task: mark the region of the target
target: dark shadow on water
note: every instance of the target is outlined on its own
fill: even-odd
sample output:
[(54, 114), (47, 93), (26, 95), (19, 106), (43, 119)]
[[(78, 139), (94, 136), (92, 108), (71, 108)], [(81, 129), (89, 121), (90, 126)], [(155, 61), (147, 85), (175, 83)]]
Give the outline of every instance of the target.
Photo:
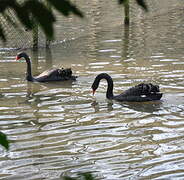
[[(91, 104), (91, 105), (94, 109), (95, 112), (99, 112), (100, 110), (100, 103), (96, 102), (98, 101), (93, 101)], [(113, 102), (108, 102), (107, 105), (107, 109), (108, 111), (112, 111), (113, 109)], [(104, 107), (103, 106), (103, 108), (104, 108)]]
[(28, 80), (27, 85), (27, 95), (25, 96), (29, 97), (38, 92), (43, 90), (47, 90), (61, 88), (72, 88), (75, 82), (76, 81), (69, 80), (67, 81), (57, 81), (41, 83), (39, 82), (29, 82)]
[(147, 102), (123, 102), (125, 103), (121, 102), (120, 104), (124, 107), (135, 110), (135, 111), (144, 112), (151, 113), (161, 110), (162, 105), (162, 101), (149, 101)]
[[(151, 113), (161, 110), (162, 106), (162, 101), (157, 101), (141, 102), (119, 102), (108, 100), (107, 105), (107, 107), (108, 111), (112, 111), (114, 109), (113, 106), (113, 105), (118, 103), (119, 104), (122, 106), (122, 110), (124, 108), (127, 108), (132, 109), (136, 111), (143, 112)], [(95, 112), (99, 112), (100, 110), (100, 103), (96, 102), (98, 101), (93, 101), (91, 104), (95, 111)], [(103, 107), (104, 109), (104, 106)]]

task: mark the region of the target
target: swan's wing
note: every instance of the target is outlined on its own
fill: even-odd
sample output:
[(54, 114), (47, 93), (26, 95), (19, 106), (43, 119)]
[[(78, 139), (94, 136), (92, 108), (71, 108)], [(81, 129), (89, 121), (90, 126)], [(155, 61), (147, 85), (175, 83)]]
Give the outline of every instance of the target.
[(61, 68), (63, 69), (53, 69), (45, 71), (39, 75), (40, 76), (35, 77), (35, 80), (40, 82), (55, 81), (61, 81), (68, 80), (72, 79), (70, 80), (74, 80), (77, 78), (74, 76), (72, 76), (72, 72), (70, 68), (69, 69), (65, 69)]
[(154, 85), (150, 83), (148, 84), (142, 83), (140, 84), (139, 84), (135, 86), (130, 88), (122, 93), (121, 95), (126, 96), (139, 96), (148, 95), (155, 94), (159, 92), (160, 92), (159, 87), (158, 85)]
[(68, 69), (52, 69), (45, 71), (36, 77), (38, 78), (45, 77), (49, 78), (56, 77), (64, 77), (62, 78), (67, 77), (71, 77), (72, 76), (72, 72), (70, 68)]
[(57, 73), (57, 69), (49, 69), (51, 70), (47, 70), (38, 75), (37, 78), (44, 77), (48, 77), (53, 75), (57, 75), (58, 71)]

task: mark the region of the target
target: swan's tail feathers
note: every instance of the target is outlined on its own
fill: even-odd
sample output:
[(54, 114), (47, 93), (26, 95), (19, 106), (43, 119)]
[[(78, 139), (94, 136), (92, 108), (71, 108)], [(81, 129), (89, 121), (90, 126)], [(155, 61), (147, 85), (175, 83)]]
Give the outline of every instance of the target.
[(71, 68), (65, 68), (67, 69), (61, 68), (63, 69), (58, 69), (58, 72), (60, 77), (65, 79), (66, 80), (76, 80), (77, 76), (73, 76), (72, 73), (72, 72)]
[(66, 77), (66, 76), (71, 77), (72, 76), (72, 72), (71, 68), (66, 68), (68, 69), (61, 68), (63, 69), (58, 69), (58, 73), (61, 75), (59, 76)]
[(142, 83), (138, 85), (137, 85), (140, 90), (143, 94), (148, 94), (153, 93), (160, 92), (159, 87), (158, 85), (154, 85), (150, 83), (148, 84)]
[(144, 83), (140, 83), (142, 84), (139, 84), (131, 88), (130, 88), (123, 93), (125, 95), (133, 95), (137, 96), (146, 95), (155, 94), (160, 92), (159, 87), (158, 85), (154, 85), (150, 83), (148, 84)]

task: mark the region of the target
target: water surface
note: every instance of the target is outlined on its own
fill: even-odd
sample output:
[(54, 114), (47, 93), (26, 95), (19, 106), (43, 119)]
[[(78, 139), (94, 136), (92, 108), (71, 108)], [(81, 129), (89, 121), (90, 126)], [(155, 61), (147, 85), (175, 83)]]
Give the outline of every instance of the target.
[[(24, 61), (15, 61), (16, 51), (9, 54), (2, 50), (0, 58), (0, 121), (1, 131), (7, 134), (8, 138), (11, 142), (8, 153), (1, 147), (0, 152), (0, 179), (35, 179), (58, 179), (62, 176), (67, 175), (75, 176), (79, 172), (91, 172), (98, 177), (104, 179), (183, 179), (184, 175), (184, 86), (184, 53), (183, 49), (184, 39), (183, 13), (182, 9), (152, 18), (142, 19), (141, 23), (131, 22), (129, 29), (121, 26), (120, 16), (111, 15), (111, 19), (106, 19), (102, 21), (100, 13), (105, 11), (98, 4), (94, 4), (89, 14), (93, 13), (90, 26), (86, 27), (91, 31), (85, 31), (86, 19), (83, 26), (73, 26), (73, 30), (69, 29), (71, 36), (61, 43), (54, 45), (50, 50), (40, 49), (38, 53), (27, 50), (32, 60), (33, 71), (35, 75), (50, 67), (71, 67), (74, 74), (78, 76), (78, 80), (74, 82), (33, 83), (25, 81), (25, 73), (26, 65)], [(130, 87), (142, 82), (150, 82), (160, 85), (160, 89), (164, 94), (161, 101), (140, 103), (123, 103), (107, 100), (105, 94), (107, 85), (105, 81), (101, 82), (95, 97), (91, 93), (91, 85), (96, 75), (102, 72), (110, 73), (114, 81), (114, 93), (118, 94)], [(120, 8), (116, 13), (121, 12)]]

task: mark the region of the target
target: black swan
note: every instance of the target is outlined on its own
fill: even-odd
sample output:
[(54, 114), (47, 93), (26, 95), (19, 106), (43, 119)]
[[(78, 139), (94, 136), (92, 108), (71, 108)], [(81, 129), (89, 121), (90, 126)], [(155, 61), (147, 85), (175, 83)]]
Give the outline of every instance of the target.
[(39, 75), (35, 77), (32, 76), (31, 65), (31, 61), (29, 57), (25, 52), (20, 52), (22, 53), (18, 53), (16, 57), (16, 60), (18, 60), (23, 57), (24, 58), (25, 58), (27, 65), (27, 72), (26, 79), (29, 81), (37, 82), (41, 82), (58, 81), (75, 80), (76, 80), (76, 76), (73, 76), (72, 74), (72, 70), (70, 68), (66, 69), (53, 69), (45, 71)]
[(113, 99), (118, 101), (122, 101), (139, 102), (149, 101), (160, 100), (162, 96), (162, 94), (159, 90), (159, 86), (151, 84), (151, 83), (148, 84), (142, 83), (130, 88), (119, 95), (114, 96), (113, 93), (113, 81), (111, 77), (106, 73), (102, 73), (98, 75), (97, 76), (92, 85), (93, 95), (98, 87), (101, 79), (106, 79), (108, 84), (106, 95), (107, 98), (109, 99)]

